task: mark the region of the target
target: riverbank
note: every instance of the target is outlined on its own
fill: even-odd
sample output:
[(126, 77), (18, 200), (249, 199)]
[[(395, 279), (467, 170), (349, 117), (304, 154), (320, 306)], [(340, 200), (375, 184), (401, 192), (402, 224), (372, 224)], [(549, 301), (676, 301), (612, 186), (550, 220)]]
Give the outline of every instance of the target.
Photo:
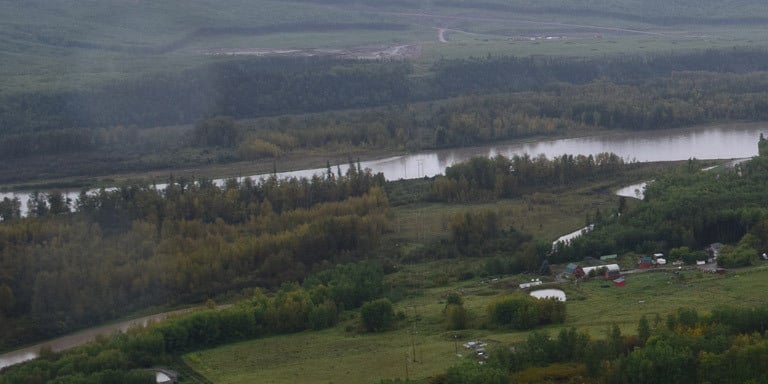
[[(225, 179), (236, 177), (267, 175), (275, 171), (288, 176), (310, 176), (314, 172), (323, 171), (329, 163), (335, 173), (337, 165), (341, 165), (343, 172), (350, 161), (364, 163), (362, 168), (370, 168), (374, 173), (383, 171), (387, 180), (393, 180), (432, 176), (443, 172), (446, 167), (474, 156), (494, 156), (498, 154), (510, 157), (516, 154), (528, 153), (532, 157), (543, 154), (549, 157), (565, 154), (594, 154), (602, 152), (613, 152), (630, 162), (675, 161), (691, 158), (706, 159), (724, 159), (749, 157), (757, 154), (756, 142), (766, 123), (754, 123), (734, 122), (697, 126), (689, 128), (647, 131), (590, 130), (555, 136), (534, 136), (516, 140), (501, 141), (474, 146), (408, 152), (396, 149), (372, 149), (354, 148), (344, 153), (313, 150), (292, 151), (278, 158), (253, 161), (243, 161), (185, 167), (171, 167), (135, 172), (125, 172), (100, 175), (76, 175), (58, 178), (30, 178), (23, 182), (0, 184), (0, 191), (64, 190), (73, 191), (90, 188), (110, 187), (127, 183), (165, 183), (170, 176), (189, 178)], [(67, 157), (61, 157), (54, 160), (60, 164), (67, 164)]]

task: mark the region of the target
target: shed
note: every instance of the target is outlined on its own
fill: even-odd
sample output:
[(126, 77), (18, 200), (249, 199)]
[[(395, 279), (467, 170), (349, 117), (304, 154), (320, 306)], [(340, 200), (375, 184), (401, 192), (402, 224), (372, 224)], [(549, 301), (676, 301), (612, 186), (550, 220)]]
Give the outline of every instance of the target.
[(566, 266), (565, 273), (568, 275), (570, 275), (574, 277), (579, 278), (584, 277), (585, 273), (584, 269), (580, 266), (574, 263), (570, 263)]
[(624, 277), (620, 277), (614, 280), (613, 281), (614, 286), (619, 287), (624, 287), (626, 284), (626, 280)]
[(647, 256), (642, 258), (638, 261), (638, 267), (642, 269), (653, 267), (655, 265), (655, 261), (650, 257)]
[(603, 261), (609, 260), (613, 260), (617, 259), (618, 255), (616, 254), (611, 254), (609, 255), (605, 255), (600, 257), (600, 260)]

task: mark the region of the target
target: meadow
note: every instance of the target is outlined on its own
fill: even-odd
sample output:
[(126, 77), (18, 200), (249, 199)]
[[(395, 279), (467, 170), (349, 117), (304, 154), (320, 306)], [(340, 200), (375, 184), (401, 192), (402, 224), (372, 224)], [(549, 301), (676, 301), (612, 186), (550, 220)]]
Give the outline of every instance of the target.
[[(318, 332), (309, 332), (242, 342), (185, 355), (183, 360), (214, 383), (247, 383), (256, 381), (266, 383), (338, 383), (343, 382), (374, 383), (383, 378), (407, 378), (421, 383), (465, 359), (475, 358), (461, 344), (473, 340), (482, 340), (492, 346), (525, 341), (529, 332), (512, 332), (485, 327), (485, 307), (496, 297), (519, 291), (517, 284), (528, 280), (530, 276), (510, 276), (498, 279), (480, 278), (427, 289), (396, 304), (395, 310), (404, 312), (406, 317), (395, 330), (377, 334), (364, 334), (358, 330), (358, 320), (351, 314), (336, 327)], [(763, 292), (768, 288), (768, 269), (762, 266), (720, 275), (688, 269), (677, 275), (670, 270), (628, 275), (626, 287), (613, 287), (600, 278), (575, 285), (569, 282), (556, 285), (567, 293), (567, 318), (564, 324), (543, 329), (555, 335), (560, 329), (573, 327), (588, 331), (593, 338), (604, 338), (612, 325), (617, 323), (624, 334), (636, 334), (638, 320), (644, 315), (652, 322), (657, 314), (662, 318), (680, 308), (695, 308), (701, 315), (721, 306), (751, 306), (764, 304)], [(452, 292), (460, 292), (472, 317), (470, 328), (462, 331), (446, 331), (442, 312), (445, 296)], [(415, 267), (424, 273), (438, 269), (462, 265), (460, 261), (444, 262)]]
[[(2, 1), (4, 11), (0, 18), (0, 48), (5, 53), (0, 60), (1, 94), (87, 87), (118, 80), (135, 79), (160, 72), (173, 72), (202, 65), (216, 59), (204, 52), (235, 48), (288, 49), (340, 49), (407, 44), (420, 45), (423, 53), (410, 59), (425, 71), (435, 59), (506, 54), (519, 56), (550, 55), (586, 56), (695, 50), (736, 46), (768, 46), (765, 22), (768, 15), (760, 4), (687, 2), (672, 4), (660, 1), (651, 5), (629, 1), (564, 3), (560, 1), (534, 2), (523, 0), (511, 2), (488, 1), (476, 2), (410, 0), (390, 3), (330, 1), (231, 1), (223, 9), (213, 0), (153, 2), (123, 2), (112, 0), (79, 4), (37, 1), (18, 2)], [(438, 40), (438, 28), (446, 28), (446, 43)]]
[[(394, 330), (381, 333), (363, 333), (356, 311), (344, 313), (338, 325), (329, 329), (246, 341), (186, 354), (183, 360), (196, 371), (216, 383), (247, 383), (255, 381), (267, 383), (337, 383), (341, 382), (374, 383), (383, 378), (407, 378), (424, 382), (465, 358), (474, 358), (461, 344), (471, 340), (483, 340), (493, 346), (524, 341), (529, 332), (511, 332), (486, 325), (486, 306), (497, 297), (520, 291), (517, 285), (538, 276), (527, 275), (489, 276), (483, 267), (489, 258), (463, 258), (401, 263), (397, 272), (387, 276), (388, 296), (401, 298), (395, 304), (395, 311), (403, 314)], [(639, 274), (628, 277), (629, 283), (625, 288), (604, 288), (605, 282), (600, 279), (576, 285), (556, 283), (554, 276), (544, 278), (545, 284), (564, 289), (569, 297), (566, 324), (544, 328), (553, 333), (564, 327), (587, 329), (595, 338), (602, 338), (612, 324), (617, 323), (626, 333), (633, 334), (638, 319), (644, 314), (652, 318), (657, 313), (663, 316), (689, 304), (701, 310), (732, 302), (733, 295), (746, 295), (745, 303), (759, 303), (760, 294), (747, 292), (748, 281), (760, 281), (768, 271), (760, 271), (725, 277), (686, 271), (681, 279), (669, 272)], [(447, 221), (454, 215), (489, 210), (499, 214), (502, 226), (511, 226), (532, 234), (539, 239), (553, 239), (584, 225), (585, 214), (599, 209), (606, 212), (615, 209), (619, 198), (610, 192), (629, 180), (589, 182), (568, 190), (540, 192), (518, 198), (471, 204), (403, 204), (392, 208), (391, 231), (383, 241), (407, 253), (431, 243), (450, 238)], [(459, 292), (470, 315), (470, 327), (459, 331), (447, 329), (443, 312), (446, 295)], [(629, 172), (628, 176), (636, 179), (646, 177), (671, 164), (644, 164)], [(416, 189), (423, 188), (418, 181), (409, 181)], [(632, 207), (640, 202), (628, 198), (627, 204)], [(562, 272), (562, 266), (553, 266), (553, 272)], [(720, 292), (720, 296), (712, 298), (712, 292)], [(622, 264), (633, 264), (628, 257)]]

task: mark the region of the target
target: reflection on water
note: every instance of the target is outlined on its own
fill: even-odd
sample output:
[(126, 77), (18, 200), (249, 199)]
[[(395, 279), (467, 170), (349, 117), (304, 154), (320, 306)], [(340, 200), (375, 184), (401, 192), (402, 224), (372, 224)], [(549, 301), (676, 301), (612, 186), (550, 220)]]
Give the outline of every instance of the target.
[(428, 152), (363, 163), (363, 168), (369, 168), (376, 172), (383, 172), (388, 180), (406, 179), (441, 174), (449, 166), (476, 156), (491, 157), (497, 155), (508, 157), (527, 154), (534, 157), (542, 154), (549, 158), (565, 154), (580, 155), (593, 155), (604, 152), (613, 152), (627, 161), (637, 161), (641, 162), (685, 160), (690, 158), (707, 159), (724, 159), (749, 157), (757, 155), (757, 143), (760, 133), (764, 131), (763, 125), (740, 125), (727, 128), (719, 127), (627, 133), (578, 138), (543, 141), (528, 143), (454, 149)]

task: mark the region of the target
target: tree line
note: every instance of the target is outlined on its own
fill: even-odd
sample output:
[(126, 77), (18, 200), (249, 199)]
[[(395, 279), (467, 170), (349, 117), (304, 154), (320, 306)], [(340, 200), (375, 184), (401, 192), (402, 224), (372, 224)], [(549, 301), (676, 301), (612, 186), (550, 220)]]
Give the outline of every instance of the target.
[[(210, 308), (174, 318), (143, 328), (136, 328), (107, 337), (102, 337), (92, 343), (59, 353), (43, 350), (38, 360), (3, 370), (0, 383), (103, 383), (155, 383), (154, 375), (147, 368), (171, 364), (183, 353), (212, 347), (226, 343), (271, 335), (326, 328), (335, 325), (346, 302), (349, 310), (361, 305), (356, 300), (371, 301), (383, 294), (383, 271), (380, 265), (373, 263), (354, 263), (340, 265), (313, 276), (302, 285), (287, 282), (273, 294), (268, 295), (258, 288), (247, 299), (239, 301), (236, 305), (221, 309)], [(349, 302), (350, 295), (357, 298)]]
[(498, 154), (495, 158), (476, 157), (462, 163), (456, 164), (447, 168), (444, 176), (437, 176), (432, 184), (432, 197), (438, 201), (455, 202), (481, 201), (515, 197), (534, 188), (562, 186), (587, 179), (617, 174), (625, 169), (623, 159), (612, 153), (601, 153), (596, 155), (563, 155), (549, 159), (542, 155), (532, 158), (528, 154), (514, 155), (511, 159)]
[[(766, 70), (768, 52), (760, 49), (735, 48), (679, 54), (662, 54), (604, 58), (533, 57), (523, 58), (506, 56), (436, 61), (429, 76), (412, 77), (412, 66), (404, 62), (378, 62), (313, 58), (220, 59), (201, 67), (174, 73), (165, 73), (77, 90), (32, 92), (5, 96), (0, 105), (0, 131), (6, 139), (0, 147), (13, 150), (12, 142), (31, 149), (36, 138), (39, 150), (56, 150), (56, 141), (39, 132), (56, 131), (54, 135), (72, 135), (72, 150), (87, 148), (99, 135), (90, 134), (91, 140), (80, 138), (82, 128), (143, 127), (192, 123), (217, 115), (230, 116), (237, 119), (383, 106), (399, 107), (410, 103), (484, 94), (542, 93), (548, 98), (558, 98), (547, 103), (519, 100), (512, 104), (556, 109), (549, 113), (527, 114), (525, 110), (516, 109), (505, 118), (501, 108), (494, 108), (489, 123), (475, 125), (486, 129), (506, 131), (523, 117), (512, 118), (516, 113), (554, 120), (556, 127), (561, 119), (612, 127), (635, 128), (655, 128), (688, 124), (703, 118), (762, 118), (766, 112), (764, 88), (754, 80), (766, 81), (759, 73)], [(602, 93), (592, 90), (587, 94), (578, 86), (595, 82)], [(438, 145), (456, 145), (450, 136), (435, 140)], [(703, 107), (722, 105), (732, 111)], [(704, 86), (713, 81), (718, 82), (717, 88)], [(564, 107), (570, 114), (561, 113)]]
[(650, 319), (644, 316), (639, 319), (635, 334), (624, 334), (616, 324), (608, 327), (605, 339), (595, 339), (588, 332), (566, 327), (554, 335), (544, 331), (531, 332), (526, 341), (512, 346), (504, 345), (493, 350), (485, 365), (479, 365), (475, 362), (466, 362), (450, 368), (436, 379), (450, 384), (490, 382), (495, 383), (509, 383), (515, 378), (529, 382), (556, 380), (586, 380), (605, 383), (731, 383), (760, 382), (768, 379), (768, 374), (760, 362), (768, 350), (768, 341), (765, 336), (767, 317), (765, 306), (754, 308), (733, 307), (716, 309), (709, 315), (701, 315), (694, 309), (682, 308), (663, 319), (658, 315)]

